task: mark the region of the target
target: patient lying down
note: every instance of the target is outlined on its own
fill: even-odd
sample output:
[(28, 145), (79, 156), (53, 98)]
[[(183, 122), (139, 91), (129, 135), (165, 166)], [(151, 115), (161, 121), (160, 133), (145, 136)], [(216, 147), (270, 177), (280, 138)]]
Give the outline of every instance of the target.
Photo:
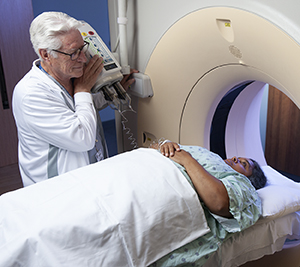
[(158, 149), (161, 153), (175, 162), (194, 187), (204, 208), (207, 221), (211, 231), (207, 234), (171, 253), (159, 260), (151, 266), (181, 266), (182, 262), (186, 266), (203, 266), (211, 254), (216, 251), (221, 243), (235, 232), (245, 229), (254, 224), (259, 217), (261, 212), (260, 201), (254, 189), (258, 189), (265, 186), (267, 179), (257, 162), (249, 158), (235, 157), (223, 161), (219, 156), (201, 147), (195, 146), (180, 146), (176, 143), (168, 141), (162, 145), (154, 144), (153, 148)]
[[(222, 182), (214, 176), (205, 170), (204, 166), (201, 165), (201, 161), (199, 161), (186, 151), (190, 149), (187, 146), (186, 150), (181, 150), (179, 144), (168, 141), (159, 147), (162, 154), (169, 157), (177, 163), (184, 167), (194, 186), (200, 198), (211, 212), (218, 215), (226, 217), (233, 217), (229, 210), (229, 201), (227, 191)], [(255, 189), (259, 189), (265, 186), (267, 180), (263, 172), (257, 162), (252, 159), (239, 157), (232, 157), (234, 158), (224, 160), (226, 164), (236, 171), (248, 177)], [(214, 153), (207, 151), (209, 155)]]
[[(256, 168), (253, 160), (241, 158), (235, 158), (224, 161), (218, 156), (201, 147), (191, 146), (180, 146), (175, 143), (167, 142), (161, 146), (159, 150), (140, 148), (82, 168), (31, 186), (5, 194), (0, 197), (0, 266), (174, 266), (202, 266), (223, 241), (236, 232), (242, 231), (255, 223), (261, 215), (261, 203), (254, 186), (250, 183)], [(265, 181), (258, 183), (263, 186)]]

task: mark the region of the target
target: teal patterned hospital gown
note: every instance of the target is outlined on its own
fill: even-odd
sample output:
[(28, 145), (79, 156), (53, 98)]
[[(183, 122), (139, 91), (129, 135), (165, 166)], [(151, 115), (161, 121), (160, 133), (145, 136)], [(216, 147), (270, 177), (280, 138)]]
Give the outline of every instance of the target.
[[(261, 202), (255, 189), (244, 175), (240, 174), (227, 165), (220, 156), (211, 152), (204, 148), (196, 146), (181, 146), (181, 148), (187, 151), (212, 175), (222, 181), (226, 188), (230, 199), (230, 211), (233, 216), (230, 220), (210, 213), (203, 203), (201, 203), (204, 208), (207, 221), (210, 228), (211, 232), (176, 250), (170, 253), (151, 265), (152, 267), (165, 266), (203, 266), (211, 254), (217, 250), (224, 240), (230, 237), (233, 233), (241, 231), (251, 226), (258, 220), (261, 215)], [(191, 184), (192, 183), (184, 168), (180, 165), (174, 162)]]

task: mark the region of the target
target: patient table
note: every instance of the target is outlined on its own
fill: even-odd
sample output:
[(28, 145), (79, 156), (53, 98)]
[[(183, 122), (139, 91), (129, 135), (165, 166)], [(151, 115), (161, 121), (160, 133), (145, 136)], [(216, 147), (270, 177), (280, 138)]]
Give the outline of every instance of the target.
[[(127, 152), (98, 163), (90, 165), (43, 182), (5, 194), (0, 197), (0, 267), (20, 266), (147, 266), (172, 251), (187, 244), (210, 231), (197, 195), (183, 175), (172, 162), (153, 149), (140, 148), (131, 152)], [(250, 260), (254, 260), (281, 249), (286, 239), (300, 239), (300, 186), (284, 177), (267, 166), (264, 170), (268, 178), (268, 185), (258, 191), (262, 203), (263, 211), (262, 218), (253, 226), (235, 234), (223, 243), (204, 266), (238, 266)], [(183, 251), (182, 258), (187, 257)], [(280, 190), (281, 198), (277, 197)]]

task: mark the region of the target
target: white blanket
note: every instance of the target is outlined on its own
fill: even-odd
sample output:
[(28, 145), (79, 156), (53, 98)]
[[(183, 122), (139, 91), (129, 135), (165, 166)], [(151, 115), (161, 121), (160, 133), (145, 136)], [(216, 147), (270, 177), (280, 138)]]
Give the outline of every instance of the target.
[(196, 194), (182, 174), (171, 161), (152, 149), (137, 149), (51, 179), (34, 185), (5, 194), (0, 197), (0, 266), (56, 266), (70, 266), (74, 267), (97, 266), (105, 267), (146, 266), (173, 250), (193, 240), (209, 231), (202, 208)]

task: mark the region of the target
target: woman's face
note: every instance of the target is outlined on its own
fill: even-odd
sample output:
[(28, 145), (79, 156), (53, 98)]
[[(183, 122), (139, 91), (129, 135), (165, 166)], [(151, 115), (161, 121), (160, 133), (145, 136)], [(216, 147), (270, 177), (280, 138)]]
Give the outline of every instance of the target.
[(238, 172), (246, 176), (246, 177), (250, 177), (254, 168), (254, 164), (252, 160), (248, 158), (246, 158), (238, 157), (240, 158), (235, 157), (228, 159), (224, 160), (229, 166)]

